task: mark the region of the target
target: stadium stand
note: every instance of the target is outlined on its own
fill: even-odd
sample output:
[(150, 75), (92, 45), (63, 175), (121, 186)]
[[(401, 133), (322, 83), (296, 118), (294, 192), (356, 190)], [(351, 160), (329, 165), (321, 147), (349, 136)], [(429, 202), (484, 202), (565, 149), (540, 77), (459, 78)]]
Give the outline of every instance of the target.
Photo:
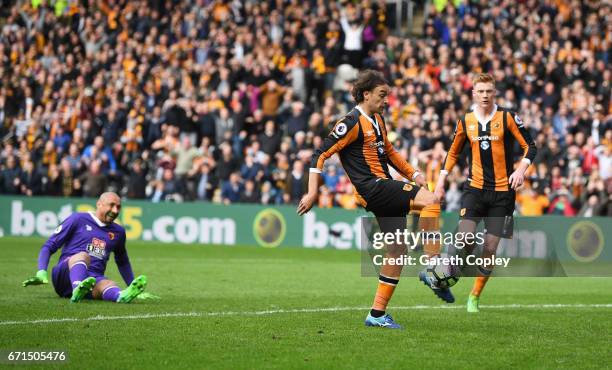
[[(542, 0), (441, 1), (429, 2), (421, 36), (401, 38), (389, 31), (390, 18), (385, 1), (341, 2), (313, 1), (92, 1), (4, 1), (0, 13), (0, 193), (34, 196), (95, 197), (107, 190), (116, 191), (128, 198), (161, 201), (201, 201), (275, 204), (296, 203), (305, 192), (309, 159), (332, 124), (352, 106), (349, 90), (358, 68), (380, 69), (392, 85), (387, 119), (390, 138), (412, 164), (425, 169), (430, 185), (435, 182), (459, 114), (471, 105), (470, 73), (493, 72), (498, 90), (499, 105), (518, 112), (540, 147), (528, 181), (516, 198), (520, 214), (612, 215), (612, 138), (610, 46), (612, 31), (610, 3), (597, 1)], [(356, 208), (351, 188), (339, 165), (332, 158), (325, 174), (318, 206)], [(465, 162), (449, 175), (446, 210), (457, 210), (462, 184), (466, 180)]]

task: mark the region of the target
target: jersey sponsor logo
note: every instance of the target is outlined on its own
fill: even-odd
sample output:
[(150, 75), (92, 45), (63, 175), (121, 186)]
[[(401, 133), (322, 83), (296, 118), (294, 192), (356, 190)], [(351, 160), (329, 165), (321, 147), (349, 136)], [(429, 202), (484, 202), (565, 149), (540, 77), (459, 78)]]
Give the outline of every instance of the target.
[(62, 230), (62, 225), (60, 225), (55, 229), (54, 233), (56, 234), (59, 234)]
[(496, 141), (500, 139), (499, 136), (495, 135), (492, 136), (488, 135), (484, 135), (482, 136), (474, 136), (471, 138), (473, 142), (474, 141)]
[(470, 125), (468, 126), (468, 130), (469, 130), (471, 131), (476, 129), (476, 125)]
[(484, 150), (488, 150), (490, 146), (490, 145), (489, 141), (484, 141), (480, 142), (480, 147)]
[(373, 142), (369, 144), (370, 148), (382, 148), (384, 145), (384, 141), (376, 141), (378, 142)]
[(516, 123), (519, 128), (523, 128), (524, 127), (524, 123), (520, 117), (519, 118), (518, 114), (515, 114), (514, 119)]
[(103, 240), (94, 237), (91, 242), (91, 243), (87, 245), (87, 251), (89, 255), (95, 257), (99, 259), (104, 259), (106, 255), (106, 242)]

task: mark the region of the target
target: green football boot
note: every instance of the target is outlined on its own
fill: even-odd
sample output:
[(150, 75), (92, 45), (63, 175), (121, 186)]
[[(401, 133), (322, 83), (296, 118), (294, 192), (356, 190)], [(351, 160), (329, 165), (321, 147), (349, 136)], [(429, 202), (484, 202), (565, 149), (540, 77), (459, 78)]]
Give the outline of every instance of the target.
[(479, 311), (479, 296), (477, 296), (470, 294), (468, 298), (467, 305), (467, 312), (472, 313), (478, 313)]
[(96, 279), (93, 277), (88, 277), (79, 283), (76, 288), (74, 288), (71, 298), (71, 302), (76, 303), (82, 300), (87, 294), (91, 292), (94, 287), (96, 283)]
[(134, 279), (129, 286), (125, 289), (121, 291), (117, 302), (122, 303), (129, 303), (133, 300), (145, 290), (147, 283), (147, 278), (144, 274)]

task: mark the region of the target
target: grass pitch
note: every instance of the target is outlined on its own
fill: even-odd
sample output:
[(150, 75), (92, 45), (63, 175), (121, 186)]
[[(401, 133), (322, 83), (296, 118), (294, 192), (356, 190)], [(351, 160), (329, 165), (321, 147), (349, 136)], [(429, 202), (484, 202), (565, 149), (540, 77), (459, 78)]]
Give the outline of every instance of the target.
[[(149, 279), (148, 291), (161, 296), (161, 301), (141, 301), (128, 305), (91, 301), (73, 304), (56, 296), (51, 286), (21, 287), (21, 281), (35, 273), (38, 250), (43, 241), (38, 239), (1, 238), (0, 246), (0, 350), (67, 350), (69, 358), (68, 364), (37, 364), (41, 368), (133, 369), (154, 368), (245, 368), (363, 368), (372, 369), (395, 368), (609, 368), (612, 361), (612, 278), (492, 278), (483, 293), (481, 313), (468, 315), (464, 307), (473, 279), (462, 279), (453, 290), (457, 298), (455, 305), (444, 305), (415, 278), (403, 278), (388, 310), (407, 329), (400, 331), (366, 328), (363, 324), (377, 281), (372, 277), (360, 277), (360, 254), (354, 251), (170, 245), (131, 242), (127, 247), (135, 274), (146, 274)], [(112, 257), (106, 276), (121, 281)], [(59, 253), (52, 257), (51, 268)]]

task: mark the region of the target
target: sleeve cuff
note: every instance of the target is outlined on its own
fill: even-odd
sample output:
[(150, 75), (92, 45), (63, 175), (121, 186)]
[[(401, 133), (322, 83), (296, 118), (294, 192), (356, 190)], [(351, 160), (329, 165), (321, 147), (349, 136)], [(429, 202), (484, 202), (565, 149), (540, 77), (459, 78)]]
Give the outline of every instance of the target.
[(417, 171), (415, 172), (414, 173), (412, 177), (412, 180), (415, 180), (421, 173), (419, 171)]
[(526, 163), (528, 165), (532, 164), (531, 163), (531, 160), (527, 158), (522, 158), (521, 162)]
[(323, 172), (320, 169), (316, 168), (310, 168), (309, 171), (311, 173), (316, 173), (320, 174)]

